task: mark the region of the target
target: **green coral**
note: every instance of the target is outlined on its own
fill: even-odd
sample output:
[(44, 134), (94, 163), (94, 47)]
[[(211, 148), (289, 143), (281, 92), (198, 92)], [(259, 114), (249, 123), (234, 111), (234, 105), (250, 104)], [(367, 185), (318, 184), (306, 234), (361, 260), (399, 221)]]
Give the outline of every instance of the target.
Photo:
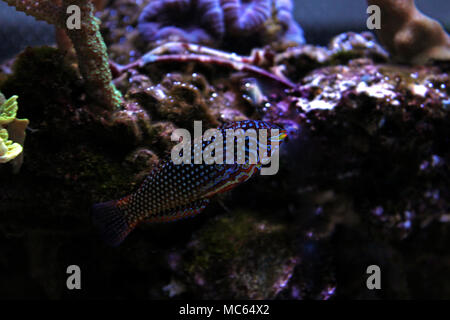
[(0, 105), (0, 125), (3, 126), (8, 124), (12, 122), (16, 117), (17, 112), (18, 108), (17, 100), (18, 96), (13, 96), (4, 102)]
[[(25, 129), (29, 121), (25, 119), (16, 119), (18, 107), (17, 101), (18, 97), (14, 96), (5, 101), (3, 96), (0, 92), (0, 163), (6, 163), (16, 158), (24, 151), (22, 146), (25, 134)], [(14, 136), (20, 136), (20, 131), (22, 131), (23, 140), (22, 138), (17, 143), (9, 139), (10, 133), (12, 131)]]
[(10, 140), (8, 140), (8, 133), (6, 129), (0, 129), (0, 163), (5, 163), (10, 161), (17, 157), (23, 150), (22, 146), (21, 145)]

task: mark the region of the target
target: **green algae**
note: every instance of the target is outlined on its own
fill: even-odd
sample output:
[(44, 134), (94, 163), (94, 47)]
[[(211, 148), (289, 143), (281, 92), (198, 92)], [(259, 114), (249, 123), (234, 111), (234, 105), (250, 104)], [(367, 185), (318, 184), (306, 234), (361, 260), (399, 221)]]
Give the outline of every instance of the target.
[(289, 235), (288, 226), (263, 219), (251, 212), (237, 211), (230, 215), (221, 216), (211, 222), (197, 233), (194, 242), (194, 250), (190, 261), (186, 269), (192, 278), (203, 278), (206, 282), (211, 284), (224, 281), (227, 285), (221, 288), (214, 287), (225, 295), (232, 293), (233, 297), (268, 298), (272, 297), (280, 290), (278, 286), (292, 271), (291, 265), (295, 259), (292, 240)]

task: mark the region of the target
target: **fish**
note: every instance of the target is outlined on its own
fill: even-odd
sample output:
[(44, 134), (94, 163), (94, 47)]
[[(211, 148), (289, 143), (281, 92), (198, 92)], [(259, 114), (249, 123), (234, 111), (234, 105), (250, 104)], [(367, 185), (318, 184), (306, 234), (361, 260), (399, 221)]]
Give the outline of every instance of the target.
[[(240, 164), (236, 161), (231, 163), (227, 161), (209, 164), (204, 163), (194, 164), (195, 162), (175, 164), (171, 158), (163, 160), (145, 179), (136, 191), (119, 199), (96, 204), (92, 208), (92, 219), (104, 241), (109, 245), (114, 247), (120, 245), (132, 230), (139, 224), (145, 222), (155, 223), (160, 222), (170, 222), (190, 217), (194, 217), (205, 209), (215, 195), (227, 192), (256, 175), (261, 169), (263, 162), (258, 156), (256, 161), (249, 161), (251, 152), (256, 150), (249, 147), (256, 142), (258, 154), (262, 145), (260, 140), (252, 141), (255, 137), (245, 136), (245, 161)], [(275, 125), (264, 121), (252, 120), (245, 120), (228, 123), (218, 128), (224, 138), (228, 129), (243, 130), (254, 129), (257, 133), (259, 129), (266, 129), (268, 133), (264, 144), (267, 156), (272, 156), (281, 143), (287, 136), (286, 131)], [(202, 150), (211, 143), (215, 141), (215, 136), (208, 141), (202, 141)], [(226, 155), (227, 145), (225, 137), (223, 143), (223, 155)], [(237, 160), (236, 154), (239, 150), (233, 146), (234, 156)], [(272, 135), (272, 129), (279, 130)], [(274, 141), (275, 148), (271, 149)], [(194, 152), (192, 152), (192, 159), (194, 159)]]

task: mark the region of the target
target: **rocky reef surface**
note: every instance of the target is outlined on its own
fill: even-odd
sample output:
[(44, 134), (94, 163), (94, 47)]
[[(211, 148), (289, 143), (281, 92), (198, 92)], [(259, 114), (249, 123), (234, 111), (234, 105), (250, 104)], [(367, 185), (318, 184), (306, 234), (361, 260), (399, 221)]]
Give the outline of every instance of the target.
[[(16, 175), (9, 164), (0, 165), (0, 297), (26, 297), (79, 298), (221, 299), (226, 298), (261, 299), (399, 298), (450, 298), (450, 166), (450, 67), (446, 62), (422, 67), (390, 64), (388, 55), (370, 34), (344, 33), (332, 39), (328, 47), (269, 42), (262, 50), (265, 59), (252, 60), (257, 66), (277, 76), (271, 78), (212, 62), (172, 60), (113, 70), (114, 83), (124, 96), (124, 108), (107, 114), (88, 99), (82, 78), (60, 50), (48, 47), (30, 48), (0, 67), (0, 91), (7, 97), (18, 95), (18, 117), (29, 119), (22, 169)], [(290, 134), (282, 148), (279, 173), (273, 176), (261, 176), (218, 198), (198, 217), (173, 223), (140, 226), (118, 249), (105, 246), (92, 226), (89, 213), (93, 203), (119, 198), (135, 189), (158, 162), (170, 153), (172, 131), (176, 128), (192, 129), (194, 120), (202, 120), (204, 129), (242, 119), (264, 119), (283, 126)], [(102, 30), (112, 61), (123, 64), (136, 61), (153, 47), (143, 41), (137, 30), (139, 13), (147, 2), (121, 0), (97, 14), (103, 21)], [(83, 291), (65, 290), (67, 266), (73, 263), (81, 267)], [(382, 290), (368, 290), (366, 268), (374, 263), (382, 269)]]

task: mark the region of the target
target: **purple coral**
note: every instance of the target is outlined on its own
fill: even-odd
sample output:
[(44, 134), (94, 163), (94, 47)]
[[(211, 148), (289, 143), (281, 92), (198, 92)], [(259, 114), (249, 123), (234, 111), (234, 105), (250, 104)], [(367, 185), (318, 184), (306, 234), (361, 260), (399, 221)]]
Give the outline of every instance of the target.
[(231, 33), (243, 32), (245, 34), (249, 34), (262, 27), (265, 22), (267, 21), (271, 14), (271, 0), (255, 0), (251, 1), (231, 0), (221, 0), (221, 4), (224, 12), (226, 23)]
[[(144, 9), (139, 19), (139, 29), (143, 37), (148, 41), (155, 41), (162, 39), (174, 38), (178, 40), (190, 42), (213, 43), (213, 32), (208, 33), (204, 28), (209, 24), (216, 31), (216, 35), (222, 36), (224, 27), (220, 22), (222, 18), (214, 7), (219, 0), (205, 0), (203, 5), (198, 8), (204, 10), (199, 25), (191, 24), (190, 21), (197, 21), (199, 16), (192, 17), (195, 11), (190, 0), (152, 0)], [(190, 17), (187, 19), (180, 19), (180, 17)], [(181, 20), (185, 22), (181, 24)]]
[(199, 11), (203, 14), (202, 22), (211, 27), (211, 30), (221, 37), (225, 34), (225, 28), (224, 15), (223, 11), (221, 7), (221, 0), (204, 0), (202, 1), (198, 0), (197, 7), (198, 5)]
[(282, 24), (287, 31), (284, 36), (285, 40), (299, 43), (303, 43), (305, 42), (303, 34), (303, 31), (299, 25), (294, 21), (292, 14), (293, 9), (293, 5), (291, 0), (275, 0), (275, 9), (277, 13), (277, 18), (280, 24)]
[(212, 44), (225, 38), (231, 38), (255, 36), (255, 38), (265, 33), (270, 35), (270, 24), (281, 26), (281, 35), (285, 40), (299, 44), (304, 43), (303, 31), (294, 20), (292, 16), (292, 0), (152, 0), (143, 11), (139, 19), (139, 29), (144, 39), (151, 42), (163, 39), (179, 40), (193, 43)]

